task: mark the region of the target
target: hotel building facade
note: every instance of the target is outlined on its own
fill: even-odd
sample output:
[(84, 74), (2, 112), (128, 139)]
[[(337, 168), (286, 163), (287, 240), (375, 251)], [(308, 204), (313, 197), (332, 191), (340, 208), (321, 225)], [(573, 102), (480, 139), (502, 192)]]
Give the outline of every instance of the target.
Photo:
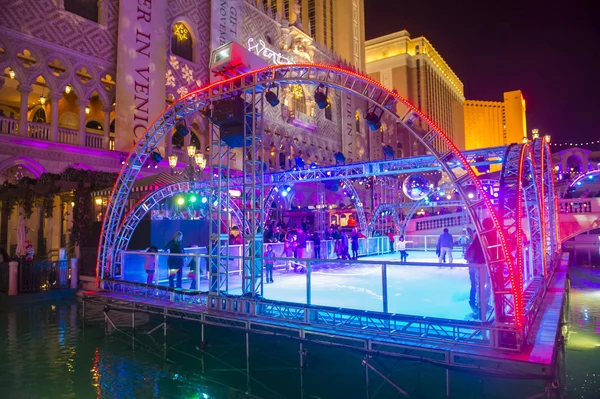
[(504, 102), (489, 101), (466, 100), (464, 108), (465, 116), (465, 150), (507, 145), (513, 143), (521, 143), (523, 139), (527, 137), (526, 110), (526, 103), (520, 90), (516, 90), (504, 93)]
[[(398, 32), (368, 40), (365, 46), (366, 70), (369, 76), (389, 88), (393, 89), (420, 109), (444, 131), (460, 149), (464, 149), (464, 104), (465, 100), (463, 83), (425, 37), (412, 38), (406, 29)], [(425, 150), (408, 134), (395, 126), (386, 126), (383, 133), (385, 142), (393, 146), (394, 142), (399, 150), (406, 156), (423, 154)]]

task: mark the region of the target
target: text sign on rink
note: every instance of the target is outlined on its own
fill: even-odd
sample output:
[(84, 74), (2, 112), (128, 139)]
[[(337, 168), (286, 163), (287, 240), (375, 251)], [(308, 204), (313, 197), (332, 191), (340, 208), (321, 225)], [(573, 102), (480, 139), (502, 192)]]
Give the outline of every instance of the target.
[(290, 59), (284, 56), (280, 53), (278, 53), (271, 49), (267, 47), (265, 42), (259, 39), (257, 42), (254, 38), (248, 38), (248, 50), (263, 58), (268, 61), (271, 60), (273, 64), (277, 65), (286, 64), (293, 64), (294, 62)]

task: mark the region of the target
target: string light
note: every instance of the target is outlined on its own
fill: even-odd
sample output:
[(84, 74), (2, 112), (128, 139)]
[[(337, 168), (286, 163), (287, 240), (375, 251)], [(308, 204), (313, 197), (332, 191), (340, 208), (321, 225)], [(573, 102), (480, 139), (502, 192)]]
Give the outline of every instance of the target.
[(600, 140), (596, 140), (598, 141), (593, 141), (577, 143), (567, 142), (558, 143), (554, 142), (548, 144), (554, 146), (563, 147), (561, 146), (570, 147), (579, 147), (583, 146), (590, 145), (600, 144)]

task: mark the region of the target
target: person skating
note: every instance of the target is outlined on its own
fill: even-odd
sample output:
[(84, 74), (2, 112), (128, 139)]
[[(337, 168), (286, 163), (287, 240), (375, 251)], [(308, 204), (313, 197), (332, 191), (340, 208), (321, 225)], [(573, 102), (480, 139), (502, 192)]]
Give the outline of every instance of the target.
[[(177, 276), (176, 281), (177, 279), (176, 286), (178, 288), (182, 288), (182, 277), (184, 261), (184, 256), (169, 256), (167, 261), (169, 269), (169, 287), (172, 288), (175, 286), (175, 275)], [(180, 232), (176, 232), (171, 240), (167, 244), (163, 249), (171, 254), (184, 254), (183, 242), (182, 244), (183, 234)]]
[(359, 236), (359, 234), (356, 227), (352, 230), (351, 240), (352, 258), (353, 260), (357, 260), (358, 258)]
[(447, 228), (445, 228), (440, 236), (439, 235), (437, 246), (439, 249), (439, 258), (438, 256), (439, 263), (443, 263), (444, 260), (447, 254), (448, 256), (448, 261), (451, 265), (453, 263), (453, 259), (452, 250), (454, 244), (452, 236)]
[(399, 251), (400, 255), (401, 262), (406, 262), (408, 254), (406, 250), (406, 244), (411, 242), (413, 241), (405, 241), (405, 240), (404, 236), (400, 236), (396, 248)]
[(273, 283), (273, 270), (275, 254), (271, 245), (267, 245), (267, 250), (264, 254), (264, 258), (266, 271), (266, 282), (269, 283)]

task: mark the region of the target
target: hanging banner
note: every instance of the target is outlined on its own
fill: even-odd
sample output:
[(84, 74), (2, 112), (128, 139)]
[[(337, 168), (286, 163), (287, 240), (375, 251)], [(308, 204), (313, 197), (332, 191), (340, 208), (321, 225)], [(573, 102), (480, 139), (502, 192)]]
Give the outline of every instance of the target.
[(342, 97), (343, 107), (343, 117), (342, 146), (342, 151), (346, 157), (346, 162), (350, 163), (354, 158), (354, 151), (355, 135), (354, 131), (355, 121), (355, 114), (353, 104), (353, 98), (351, 94), (344, 92)]
[(167, 0), (140, 0), (136, 1), (119, 1), (119, 17), (116, 79), (118, 83), (116, 87), (115, 150), (129, 152), (134, 144), (154, 120), (165, 108), (165, 97), (167, 40), (171, 37), (166, 22), (167, 7)]
[(239, 26), (242, 22), (242, 7), (241, 0), (212, 0), (211, 9), (211, 52), (222, 45), (238, 39)]

